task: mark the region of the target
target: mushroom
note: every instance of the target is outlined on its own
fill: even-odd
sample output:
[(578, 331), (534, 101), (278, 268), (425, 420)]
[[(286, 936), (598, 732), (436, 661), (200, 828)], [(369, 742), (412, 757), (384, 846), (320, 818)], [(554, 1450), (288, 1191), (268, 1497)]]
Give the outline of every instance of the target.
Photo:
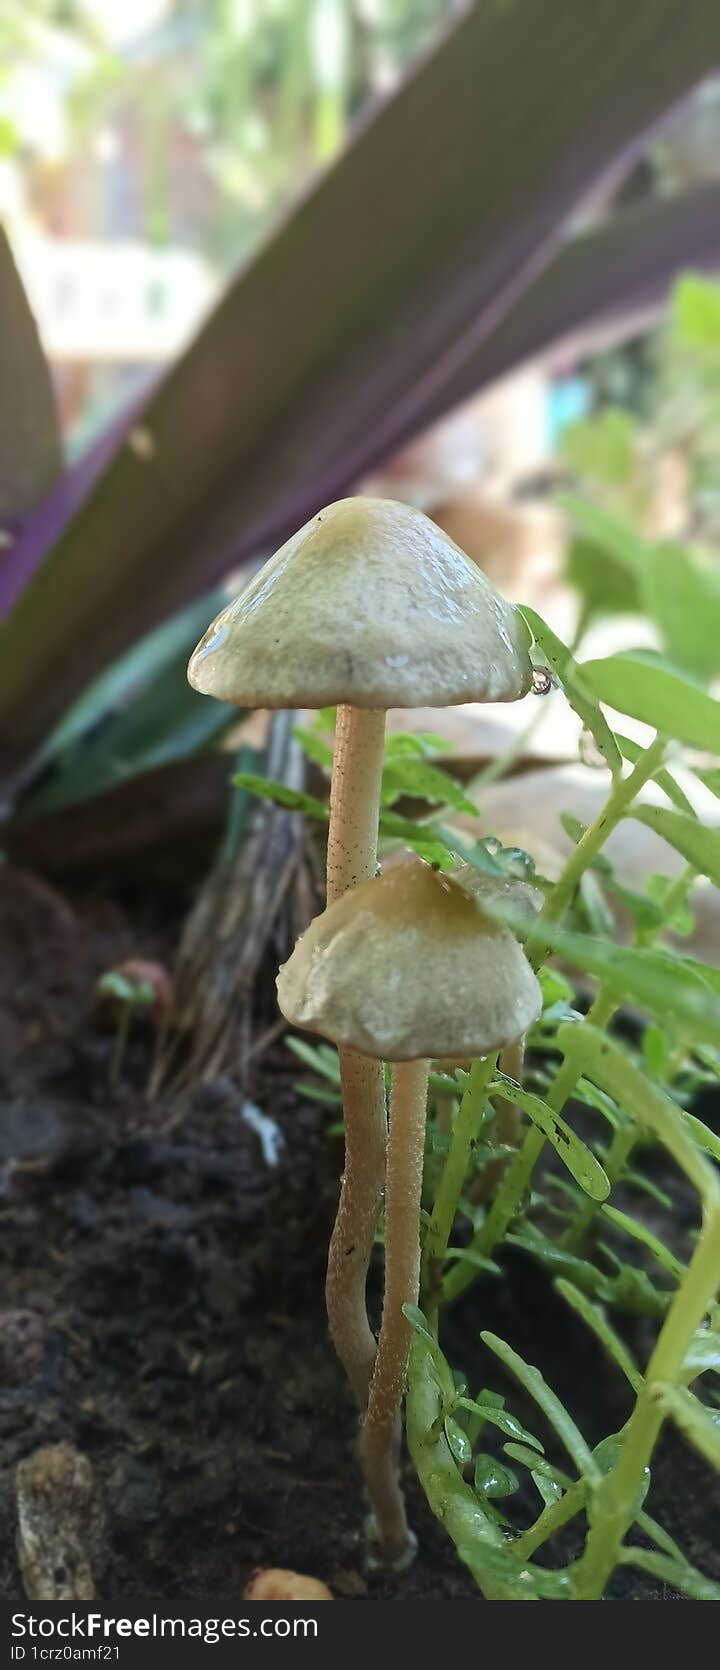
[[(365, 1056), (393, 1062), (385, 1199), (385, 1289), (380, 1337), (361, 1438), (362, 1469), (373, 1510), (380, 1558), (397, 1568), (411, 1556), (414, 1547), (399, 1483), (399, 1416), (406, 1376), (410, 1331), (402, 1306), (417, 1303), (420, 1271), (419, 1226), (429, 1059), (483, 1057), (522, 1036), (543, 1007), (539, 984), (510, 929), (482, 911), (482, 879), (469, 891), (448, 875), (416, 863), (390, 869), (380, 877), (360, 885), (314, 919), (278, 975), (278, 1002), (286, 1020)], [(494, 878), (487, 878), (489, 899), (498, 899)]]
[[(509, 701), (526, 694), (532, 679), (526, 628), (514, 609), (501, 598), (481, 571), (421, 513), (394, 501), (350, 497), (318, 513), (277, 552), (211, 626), (190, 659), (188, 678), (195, 689), (244, 707), (288, 708), (337, 706), (327, 859), (328, 904), (375, 874), (386, 708), (474, 701)], [(365, 1408), (377, 1343), (367, 1319), (365, 1288), (384, 1182), (386, 1119), (382, 1067), (362, 1056), (349, 1044), (339, 1051), (346, 1140), (345, 1166), (338, 1213), (329, 1251), (326, 1297), (330, 1331), (361, 1411)]]
[(244, 1591), (244, 1598), (253, 1601), (272, 1602), (325, 1601), (334, 1599), (329, 1588), (320, 1580), (282, 1568), (265, 1568), (256, 1570)]

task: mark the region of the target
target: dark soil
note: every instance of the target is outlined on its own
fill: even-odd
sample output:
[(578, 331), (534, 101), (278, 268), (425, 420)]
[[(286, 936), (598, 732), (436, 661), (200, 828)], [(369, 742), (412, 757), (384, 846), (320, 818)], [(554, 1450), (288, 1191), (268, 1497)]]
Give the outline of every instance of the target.
[[(420, 1554), (406, 1575), (390, 1579), (364, 1571), (352, 1406), (326, 1334), (321, 1288), (342, 1156), (329, 1132), (333, 1111), (296, 1096), (292, 1063), (282, 1045), (257, 1058), (246, 1093), (281, 1125), (286, 1142), (278, 1168), (267, 1168), (258, 1139), (241, 1118), (243, 1097), (230, 1077), (148, 1104), (145, 1092), (152, 1051), (151, 1035), (138, 1025), (126, 1052), (119, 1087), (108, 1084), (113, 1035), (103, 1028), (94, 999), (96, 977), (128, 955), (157, 958), (169, 966), (187, 900), (180, 893), (108, 897), (88, 882), (67, 899), (36, 878), (8, 868), (0, 879), (0, 1211), (5, 1269), (0, 1324), (0, 1588), (7, 1598), (24, 1598), (16, 1554), (15, 1466), (38, 1447), (67, 1439), (88, 1457), (94, 1468), (106, 1524), (94, 1562), (100, 1602), (135, 1604), (238, 1594), (259, 1564), (286, 1566), (324, 1578), (339, 1598), (477, 1599), (477, 1591), (408, 1474), (411, 1517), (420, 1537)], [(621, 1423), (627, 1412), (619, 1379), (529, 1262), (517, 1256), (506, 1264), (507, 1278), (477, 1290), (450, 1320), (447, 1353), (476, 1386), (503, 1382), (476, 1342), (480, 1326), (490, 1326), (545, 1371), (593, 1442)], [(658, 1451), (652, 1507), (705, 1573), (720, 1578), (720, 1495), (707, 1467), (670, 1436)], [(673, 1598), (633, 1575), (613, 1592), (626, 1598)], [(515, 1395), (512, 1406), (521, 1418), (530, 1414)]]

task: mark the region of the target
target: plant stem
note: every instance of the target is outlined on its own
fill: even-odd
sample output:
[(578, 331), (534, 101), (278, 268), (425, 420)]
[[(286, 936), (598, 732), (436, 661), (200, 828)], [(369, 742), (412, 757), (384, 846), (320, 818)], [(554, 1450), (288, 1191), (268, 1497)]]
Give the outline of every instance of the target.
[(662, 762), (665, 745), (663, 738), (657, 737), (639, 757), (631, 772), (627, 776), (616, 779), (604, 806), (573, 849), (552, 892), (546, 900), (526, 942), (526, 955), (536, 970), (544, 961), (551, 946), (542, 936), (543, 924), (554, 924), (560, 921), (572, 900), (583, 874), (595, 858), (626, 813), (641, 787), (651, 778)]
[(497, 1059), (496, 1051), (493, 1055), (478, 1059), (472, 1063), (467, 1083), (456, 1116), (450, 1144), (426, 1235), (424, 1254), (428, 1293), (426, 1308), (430, 1325), (435, 1327), (440, 1296), (439, 1272), (446, 1253), (473, 1145), (476, 1140), (485, 1105), (487, 1087), (491, 1081)]
[[(615, 782), (603, 808), (573, 850), (526, 943), (526, 955), (536, 970), (542, 965), (549, 947), (542, 937), (542, 925), (559, 921), (571, 902), (582, 875), (623, 817), (640, 789), (662, 763), (664, 740), (657, 736), (627, 776)], [(472, 1251), (490, 1257), (529, 1193), (533, 1170), (546, 1141), (536, 1127), (532, 1127), (507, 1168), (488, 1216), (471, 1243)], [(563, 1062), (547, 1094), (547, 1100), (555, 1112), (560, 1112), (574, 1089), (579, 1076), (570, 1057)], [(598, 1028), (604, 1028), (617, 1007), (616, 999), (601, 985), (587, 1019)], [(443, 1302), (456, 1298), (473, 1280), (473, 1270), (458, 1264), (444, 1278), (442, 1293)]]
[(111, 1059), (109, 1074), (110, 1085), (115, 1086), (119, 1083), (120, 1074), (128, 1039), (130, 1024), (134, 1007), (133, 1002), (125, 1002), (122, 1006), (117, 1028)]
[[(471, 1243), (471, 1250), (485, 1257), (490, 1257), (529, 1193), (532, 1172), (546, 1140), (536, 1126), (532, 1126), (509, 1165), (489, 1213)], [(571, 1057), (567, 1055), (547, 1092), (546, 1100), (556, 1113), (560, 1113), (573, 1091), (581, 1074)], [(447, 1274), (443, 1283), (443, 1303), (456, 1298), (474, 1279), (473, 1269), (458, 1264)], [(587, 1016), (587, 1021), (601, 1029), (606, 1025), (616, 1006), (615, 1001), (605, 989), (601, 988)]]
[[(339, 1057), (346, 1139), (345, 1166), (336, 1221), (330, 1243), (326, 1287), (326, 1304), (331, 1335), (361, 1411), (365, 1409), (377, 1344), (367, 1316), (366, 1297), (367, 1274), (382, 1200), (385, 1167), (386, 1121), (383, 1065), (341, 1047)], [(329, 905), (352, 887), (374, 875), (377, 861), (377, 837), (385, 723), (385, 711), (340, 706), (337, 711), (335, 748), (331, 786), (327, 868), (327, 895)]]
[(578, 1599), (600, 1599), (616, 1562), (622, 1541), (635, 1516), (647, 1469), (664, 1417), (658, 1393), (663, 1384), (676, 1384), (681, 1378), (684, 1359), (691, 1342), (717, 1292), (720, 1263), (720, 1191), (715, 1187), (715, 1200), (706, 1214), (698, 1245), (683, 1280), (676, 1293), (652, 1354), (634, 1412), (624, 1430), (620, 1459), (591, 1495), (589, 1506), (590, 1527), (585, 1552), (578, 1566), (575, 1581)]
[[(608, 1150), (601, 1160), (612, 1189), (620, 1178), (629, 1158), (638, 1136), (638, 1131), (634, 1121), (630, 1118), (614, 1130)], [(559, 1244), (563, 1249), (574, 1253), (580, 1250), (598, 1208), (598, 1203), (585, 1196), (578, 1206), (575, 1216), (559, 1239)]]
[(411, 1334), (410, 1326), (403, 1313), (403, 1304), (418, 1305), (420, 1267), (419, 1220), (423, 1170), (429, 1061), (421, 1060), (396, 1064), (392, 1078), (385, 1201), (385, 1286), (382, 1320), (367, 1409), (361, 1432), (360, 1451), (364, 1477), (373, 1510), (381, 1562), (396, 1565), (415, 1550), (409, 1531), (399, 1476), (401, 1433), (400, 1412), (404, 1393)]

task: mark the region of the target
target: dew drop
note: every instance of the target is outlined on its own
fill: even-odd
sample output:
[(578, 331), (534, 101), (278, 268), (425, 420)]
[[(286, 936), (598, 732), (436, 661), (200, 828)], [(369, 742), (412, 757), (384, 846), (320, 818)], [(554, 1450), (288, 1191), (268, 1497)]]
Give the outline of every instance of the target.
[(549, 694), (553, 687), (553, 682), (552, 677), (547, 668), (541, 667), (533, 667), (532, 676), (532, 694), (539, 696), (545, 696)]

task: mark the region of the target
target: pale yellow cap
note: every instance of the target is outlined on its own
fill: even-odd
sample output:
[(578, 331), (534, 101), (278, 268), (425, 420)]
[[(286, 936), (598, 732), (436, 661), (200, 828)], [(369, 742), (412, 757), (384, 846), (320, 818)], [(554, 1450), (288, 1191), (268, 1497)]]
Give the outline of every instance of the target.
[(471, 701), (504, 702), (523, 696), (532, 684), (528, 633), (520, 616), (469, 558), (422, 513), (395, 501), (357, 497), (334, 503), (315, 516), (279, 550), (211, 626), (190, 658), (188, 681), (201, 692), (244, 707), (315, 708), (341, 703), (368, 708), (442, 706)]
[(435, 872), (428, 865), (411, 863), (355, 887), (316, 918), (301, 937), (277, 978), (278, 1002), (288, 1022), (370, 1056), (391, 1061), (431, 1058), (470, 1058), (490, 1052), (521, 1036), (542, 1011), (540, 987), (520, 947), (508, 929), (484, 914), (477, 901), (446, 874)]

